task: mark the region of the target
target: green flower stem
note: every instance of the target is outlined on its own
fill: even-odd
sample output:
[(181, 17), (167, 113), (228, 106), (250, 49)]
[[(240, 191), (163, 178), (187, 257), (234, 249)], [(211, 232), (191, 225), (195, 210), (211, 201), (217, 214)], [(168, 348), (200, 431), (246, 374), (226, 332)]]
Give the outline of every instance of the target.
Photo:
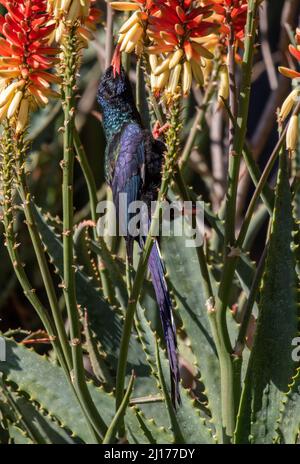
[(126, 413), (126, 410), (129, 404), (130, 398), (133, 388), (135, 378), (134, 374), (132, 374), (128, 386), (126, 393), (123, 398), (122, 402), (111, 423), (109, 427), (103, 440), (103, 444), (109, 444), (114, 443), (118, 430), (119, 425), (122, 420), (123, 420)]
[[(257, 202), (269, 177), (278, 156), (284, 144), (288, 125), (286, 125), (280, 136), (280, 137), (275, 147), (263, 172), (251, 200), (246, 213), (244, 221), (240, 230), (240, 232), (236, 242), (236, 253), (234, 253), (225, 260), (224, 270), (222, 276), (219, 293), (222, 297), (220, 304), (223, 304), (222, 309), (227, 307), (230, 294), (227, 289), (231, 287), (234, 275), (239, 258), (239, 253), (243, 246), (251, 220), (253, 216)], [(300, 101), (295, 108), (293, 114), (298, 114), (300, 110)]]
[(25, 185), (22, 183), (19, 187), (19, 191), (23, 204), (26, 222), (39, 266), (47, 295), (55, 324), (66, 362), (70, 372), (72, 368), (71, 352), (60, 308), (58, 302), (53, 283), (43, 248), (43, 246), (35, 223), (30, 195)]
[(227, 7), (226, 17), (230, 32), (229, 35), (229, 41), (227, 59), (228, 63), (229, 85), (229, 105), (233, 116), (233, 120), (229, 119), (229, 157), (233, 154), (234, 149), (233, 144), (234, 144), (235, 130), (236, 130), (235, 123), (238, 108), (236, 90), (236, 78), (235, 74), (236, 70), (235, 54), (236, 54), (235, 40), (235, 36), (234, 25), (233, 27), (230, 11), (231, 7)]
[(41, 274), (44, 284), (57, 332), (68, 368), (70, 373), (72, 366), (71, 352), (63, 320), (53, 282), (49, 269), (42, 242), (34, 219), (33, 206), (30, 193), (27, 186), (26, 177), (24, 170), (24, 161), (26, 150), (26, 144), (24, 141), (24, 135), (22, 135), (16, 139), (14, 148), (16, 167), (17, 186), (23, 205), (26, 223), (34, 249)]
[(225, 248), (227, 252), (227, 246), (234, 246), (235, 240), (236, 208), (236, 203), (240, 166), (247, 128), (250, 97), (252, 68), (255, 41), (257, 24), (257, 13), (259, 0), (249, 0), (248, 5), (247, 23), (245, 37), (245, 48), (242, 67), (242, 78), (241, 89), (235, 134), (233, 144), (233, 148), (229, 156), (228, 185), (228, 189), (225, 212), (226, 221), (225, 224)]
[(203, 125), (205, 121), (206, 113), (208, 107), (217, 87), (216, 84), (216, 80), (220, 69), (220, 65), (216, 62), (208, 85), (206, 88), (201, 107), (197, 109), (197, 113), (194, 120), (192, 127), (180, 157), (179, 165), (181, 170), (183, 171), (187, 164), (192, 150), (194, 146), (196, 138)]
[[(246, 143), (244, 148), (243, 153), (244, 160), (250, 175), (255, 187), (257, 187), (261, 176), (260, 170), (253, 157), (249, 148)], [(274, 193), (268, 183), (266, 182), (263, 187), (261, 193), (261, 198), (267, 209), (270, 216), (272, 216), (273, 212), (275, 198), (274, 197)]]
[(143, 73), (141, 59), (138, 59), (136, 67), (136, 105), (138, 110), (141, 115), (142, 113), (142, 92), (143, 82), (143, 78), (142, 71)]
[[(138, 301), (142, 288), (145, 274), (147, 270), (148, 261), (155, 239), (151, 234), (154, 229), (156, 223), (154, 215), (152, 221), (149, 233), (147, 237), (145, 245), (140, 257), (134, 281), (132, 285), (132, 288), (128, 302), (121, 341), (118, 361), (116, 385), (116, 412), (118, 411), (122, 403), (124, 395), (125, 380), (129, 345), (133, 325), (134, 317)], [(122, 422), (120, 425), (120, 433), (122, 436), (124, 429)]]
[(76, 74), (78, 66), (78, 55), (77, 32), (75, 27), (71, 27), (65, 36), (62, 47), (63, 59), (62, 63), (63, 69), (63, 82), (62, 86), (63, 94), (64, 126), (64, 152), (62, 164), (63, 174), (63, 185), (62, 189), (63, 203), (63, 262), (64, 266), (63, 279), (63, 287), (70, 326), (70, 330), (73, 367), (73, 382), (82, 408), (88, 421), (93, 427), (98, 436), (106, 434), (106, 426), (95, 406), (92, 399), (86, 383), (83, 359), (81, 336), (81, 332), (76, 294), (75, 281), (75, 265), (73, 251), (73, 182), (74, 160), (74, 127), (75, 105)]
[(223, 443), (228, 445), (231, 441), (231, 437), (234, 431), (235, 424), (234, 419), (234, 414), (237, 407), (235, 403), (233, 386), (235, 385), (234, 378), (235, 377), (232, 360), (225, 347), (222, 338), (222, 334), (220, 330), (217, 318), (217, 314), (215, 306), (208, 301), (207, 310), (208, 318), (209, 320), (213, 338), (215, 342), (219, 360), (220, 366), (221, 396), (221, 407), (223, 426)]
[[(93, 228), (93, 235), (95, 242), (99, 243), (101, 249), (108, 250), (104, 239), (97, 234), (97, 223), (98, 219), (97, 210), (97, 203), (98, 205), (96, 183), (83, 146), (80, 139), (78, 132), (74, 125), (74, 147), (76, 152), (77, 158), (83, 172), (88, 190), (90, 205), (91, 216), (95, 226)], [(108, 270), (103, 260), (98, 254), (98, 262), (104, 296), (108, 299), (109, 303), (113, 305), (118, 305), (113, 287)]]
[[(161, 212), (161, 202), (165, 199), (175, 168), (179, 151), (179, 137), (181, 128), (180, 115), (180, 104), (176, 99), (170, 111), (169, 120), (170, 127), (167, 132), (166, 139), (167, 150), (166, 159), (163, 171), (161, 188), (159, 192), (155, 211), (152, 217), (150, 229), (142, 252), (140, 256), (128, 303), (121, 340), (117, 371), (116, 388), (116, 412), (120, 408), (124, 395), (124, 390), (129, 344), (133, 325), (136, 308), (143, 284), (145, 274), (147, 269), (148, 261), (155, 239), (155, 234), (157, 233)], [(121, 422), (119, 430), (121, 436), (124, 431), (124, 427)]]
[(241, 353), (244, 348), (245, 344), (245, 339), (246, 337), (252, 311), (259, 289), (259, 286), (263, 275), (264, 269), (265, 260), (267, 252), (267, 246), (266, 246), (262, 255), (253, 280), (250, 291), (245, 308), (242, 321), (240, 327), (238, 336), (234, 352)]
[[(37, 313), (48, 335), (57, 356), (59, 362), (62, 367), (68, 382), (76, 397), (78, 397), (70, 376), (70, 370), (65, 358), (60, 339), (55, 326), (50, 318), (46, 309), (42, 304), (35, 291), (32, 287), (24, 269), (18, 250), (18, 245), (13, 228), (14, 226), (12, 192), (11, 185), (15, 177), (15, 173), (11, 164), (15, 164), (15, 160), (11, 155), (15, 148), (12, 142), (10, 132), (6, 129), (2, 135), (3, 160), (2, 175), (4, 193), (3, 212), (3, 220), (5, 232), (6, 244), (14, 269), (16, 275), (23, 290), (25, 295)], [(91, 429), (92, 437), (95, 430)], [(96, 437), (94, 442), (97, 442)]]
[[(260, 170), (253, 158), (251, 151), (247, 143), (245, 143), (242, 154), (250, 175), (256, 188), (258, 184), (261, 176)], [(267, 183), (265, 183), (261, 192), (261, 198), (269, 212), (271, 217), (273, 213), (273, 208), (275, 199), (274, 197), (274, 193)], [(223, 100), (224, 106), (226, 110), (231, 121), (235, 124), (235, 120), (233, 116), (230, 108), (225, 100)]]
[(37, 295), (35, 289), (33, 289), (28, 278), (18, 251), (18, 245), (14, 230), (13, 201), (12, 184), (14, 177), (14, 173), (13, 166), (15, 161), (11, 155), (13, 150), (13, 145), (10, 132), (6, 127), (3, 132), (1, 141), (2, 147), (2, 173), (3, 195), (3, 221), (5, 232), (5, 243), (16, 275), (25, 295), (35, 309), (48, 335), (57, 354), (60, 363), (66, 372), (68, 372), (68, 366), (66, 365), (60, 342), (55, 328), (48, 314), (46, 309), (42, 304)]
[[(259, 198), (262, 193), (265, 186), (273, 168), (279, 154), (285, 142), (286, 135), (288, 127), (288, 123), (286, 125), (280, 136), (280, 137), (272, 153), (264, 170), (256, 187), (256, 189), (252, 197), (246, 213), (245, 218), (240, 231), (237, 241), (237, 247), (241, 248), (245, 239), (250, 223), (252, 217), (254, 213), (257, 202)], [(299, 101), (293, 112), (293, 116), (300, 112), (300, 103)]]
[[(229, 246), (234, 247), (235, 243), (235, 224), (237, 192), (241, 159), (245, 141), (247, 126), (251, 85), (251, 76), (257, 21), (258, 0), (249, 0), (248, 5), (247, 24), (246, 28), (245, 47), (242, 72), (243, 72), (236, 128), (233, 144), (233, 151), (230, 155), (229, 162), (228, 185), (228, 192), (226, 200), (225, 213), (225, 249), (227, 254)], [(228, 331), (226, 317), (228, 302), (234, 274), (235, 267), (233, 264), (233, 273), (228, 273), (228, 266), (231, 267), (236, 258), (231, 255), (225, 257), (225, 264), (222, 275), (218, 296), (216, 303), (216, 317), (217, 329), (220, 337), (219, 356), (221, 375), (221, 393), (222, 417), (225, 436), (232, 437), (234, 432), (235, 424), (235, 414), (239, 400), (236, 393), (241, 390), (236, 385), (235, 379), (237, 378), (234, 371), (234, 359), (232, 356), (232, 348)]]

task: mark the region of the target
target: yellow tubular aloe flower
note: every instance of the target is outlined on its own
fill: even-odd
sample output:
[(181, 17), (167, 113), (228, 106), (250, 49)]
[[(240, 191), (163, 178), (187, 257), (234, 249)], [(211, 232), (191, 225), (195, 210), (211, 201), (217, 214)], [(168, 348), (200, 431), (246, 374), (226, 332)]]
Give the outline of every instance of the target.
[(298, 119), (298, 115), (293, 115), (290, 120), (288, 126), (288, 128), (286, 136), (286, 147), (290, 154), (290, 156), (294, 154), (297, 148), (298, 142), (299, 128)]
[(78, 26), (78, 33), (86, 46), (86, 42), (92, 38), (91, 31), (95, 30), (95, 26), (99, 20), (101, 11), (93, 7), (96, 0), (48, 0), (48, 10), (57, 25), (50, 38), (50, 43), (54, 41), (60, 42), (67, 28), (75, 24)]
[(291, 112), (295, 104), (298, 100), (300, 94), (300, 90), (298, 89), (294, 89), (288, 96), (282, 105), (279, 115), (280, 122), (284, 122)]
[(190, 62), (186, 61), (185, 60), (183, 67), (184, 71), (183, 72), (183, 84), (182, 82), (183, 95), (185, 96), (189, 94), (192, 84), (192, 71)]
[[(29, 122), (29, 113), (34, 110), (47, 104), (50, 97), (58, 97), (57, 92), (52, 88), (52, 84), (59, 84), (59, 79), (50, 71), (58, 62), (58, 48), (48, 46), (48, 40), (54, 28), (50, 23), (50, 16), (45, 13), (47, 6), (47, 0), (37, 0), (13, 2), (6, 0), (1, 0), (2, 4), (7, 7), (6, 15), (0, 15), (1, 28), (0, 39), (0, 120), (1, 124), (5, 119), (9, 120), (9, 124), (19, 133), (25, 130)], [(18, 33), (11, 32), (18, 31)]]
[(228, 69), (226, 65), (223, 65), (220, 70), (220, 82), (218, 92), (218, 107), (220, 108), (224, 105), (224, 101), (228, 100), (229, 94), (229, 80)]
[(16, 127), (16, 132), (17, 134), (23, 132), (26, 126), (28, 120), (28, 116), (30, 107), (29, 106), (29, 102), (26, 98), (22, 100), (19, 111)]

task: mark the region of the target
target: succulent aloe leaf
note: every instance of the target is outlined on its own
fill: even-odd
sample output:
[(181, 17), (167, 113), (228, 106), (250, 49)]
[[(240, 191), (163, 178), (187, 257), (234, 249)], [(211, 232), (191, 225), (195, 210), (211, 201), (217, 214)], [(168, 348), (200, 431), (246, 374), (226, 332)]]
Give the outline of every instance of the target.
[[(52, 417), (48, 415), (35, 403), (21, 393), (15, 392), (11, 387), (6, 385), (5, 389), (10, 396), (9, 400), (10, 408), (7, 403), (2, 404), (5, 416), (13, 423), (18, 424), (19, 428), (23, 429), (28, 436), (30, 436), (32, 441), (39, 444), (71, 444), (82, 443), (82, 441), (77, 438), (71, 436), (73, 433), (68, 431)], [(4, 395), (6, 398), (6, 394), (4, 391)]]
[(106, 356), (105, 353), (101, 352), (101, 348), (98, 342), (94, 333), (91, 329), (89, 324), (87, 312), (85, 312), (83, 320), (84, 336), (85, 334), (86, 346), (94, 375), (101, 383), (106, 385), (112, 389), (114, 384), (113, 380), (110, 373), (105, 361)]
[[(77, 437), (86, 443), (91, 443), (90, 433), (83, 415), (73, 392), (70, 388), (62, 369), (56, 365), (52, 364), (48, 359), (37, 354), (12, 340), (6, 339), (6, 345), (7, 357), (5, 363), (0, 363), (0, 370), (4, 375), (4, 381), (17, 387), (18, 391), (26, 393), (30, 399), (39, 405), (39, 407), (48, 412), (49, 416), (57, 419), (64, 427), (72, 432), (75, 438)], [(97, 388), (92, 382), (88, 382), (88, 386), (95, 403), (106, 423), (110, 423), (114, 414), (115, 402), (114, 397), (110, 394), (106, 393), (103, 388)], [(130, 430), (130, 436), (134, 436), (136, 441), (140, 443), (148, 443), (147, 439), (141, 429), (134, 411), (132, 407), (128, 408), (125, 420), (126, 427)]]
[(278, 428), (277, 432), (280, 443), (289, 444), (296, 444), (298, 439), (300, 435), (300, 368), (298, 368), (294, 377), (288, 393), (286, 395), (283, 400), (282, 408), (280, 418), (278, 424)]
[(141, 428), (150, 444), (169, 444), (173, 443), (173, 437), (164, 427), (160, 426), (160, 427), (156, 424), (155, 419), (148, 419), (144, 416), (142, 412), (136, 409), (136, 416), (140, 424)]
[(158, 344), (156, 340), (156, 359), (158, 370), (158, 374), (159, 380), (162, 390), (164, 394), (166, 405), (169, 416), (174, 438), (175, 443), (184, 444), (185, 440), (181, 431), (181, 427), (177, 418), (175, 409), (174, 409), (170, 395), (167, 386), (162, 367)]
[(89, 221), (83, 221), (77, 225), (73, 236), (74, 246), (76, 256), (76, 260), (78, 264), (82, 267), (86, 275), (94, 279), (96, 285), (99, 284), (99, 277), (93, 266), (89, 244), (88, 233), (89, 235), (89, 229), (91, 225)]
[[(168, 362), (161, 348), (157, 356), (157, 339), (155, 334), (152, 330), (151, 325), (145, 316), (145, 311), (138, 305), (137, 312), (137, 329), (147, 355), (147, 359), (154, 375), (160, 379), (160, 383), (163, 388), (165, 396), (169, 402), (167, 406), (173, 430), (174, 438), (175, 442), (196, 443), (208, 443), (213, 444), (215, 441), (212, 435), (212, 431), (208, 423), (210, 419), (202, 413), (190, 395), (188, 391), (181, 387), (181, 397), (182, 403), (175, 412), (168, 396), (169, 387), (168, 389), (169, 367)], [(160, 373), (158, 371), (159, 367)]]
[(208, 399), (208, 408), (211, 412), (212, 416), (212, 421), (216, 426), (218, 438), (221, 440), (222, 430), (220, 415), (220, 378), (219, 363), (215, 345), (212, 335), (207, 313), (205, 296), (202, 278), (200, 271), (196, 248), (186, 246), (186, 236), (175, 236), (172, 231), (171, 237), (162, 237), (161, 243), (162, 253), (166, 265), (167, 273), (167, 277), (177, 306), (177, 310), (183, 323), (183, 328), (186, 332), (190, 341), (190, 347), (196, 358), (197, 366), (201, 375), (201, 380), (205, 387), (205, 393)]
[(286, 156), (282, 153), (281, 158), (277, 184), (275, 206), (272, 221), (272, 226), (262, 286), (256, 334), (245, 380), (239, 413), (235, 438), (237, 443), (246, 443), (250, 441), (256, 443), (271, 443), (276, 437), (276, 428), (281, 406), (291, 381), (295, 366), (292, 357), (292, 341), (297, 333), (297, 317), (298, 311), (296, 293), (296, 277), (294, 256), (291, 248), (292, 242), (292, 233), (294, 225), (291, 206), (292, 204)]
[(103, 240), (98, 243), (92, 240), (91, 240), (90, 244), (91, 248), (96, 254), (100, 256), (108, 270), (111, 280), (115, 288), (117, 298), (120, 303), (122, 308), (125, 310), (127, 306), (128, 298), (128, 294), (126, 284), (123, 277), (121, 273), (118, 265), (114, 257), (112, 257)]
[(10, 423), (8, 425), (9, 438), (10, 436), (9, 442), (10, 444), (21, 445), (27, 445), (34, 444), (33, 442), (20, 427), (14, 424)]
[(4, 402), (2, 398), (0, 398), (0, 444), (8, 444), (9, 440), (8, 427), (8, 414), (6, 413), (6, 409), (9, 409), (9, 406)]

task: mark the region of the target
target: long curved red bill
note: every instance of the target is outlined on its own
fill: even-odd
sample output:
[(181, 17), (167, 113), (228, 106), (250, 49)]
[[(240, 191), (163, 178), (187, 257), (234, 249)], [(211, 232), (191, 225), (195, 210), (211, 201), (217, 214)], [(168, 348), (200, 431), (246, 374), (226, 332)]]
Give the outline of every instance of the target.
[(120, 74), (121, 70), (121, 59), (120, 44), (118, 44), (115, 49), (111, 64), (113, 67), (114, 78), (118, 74)]

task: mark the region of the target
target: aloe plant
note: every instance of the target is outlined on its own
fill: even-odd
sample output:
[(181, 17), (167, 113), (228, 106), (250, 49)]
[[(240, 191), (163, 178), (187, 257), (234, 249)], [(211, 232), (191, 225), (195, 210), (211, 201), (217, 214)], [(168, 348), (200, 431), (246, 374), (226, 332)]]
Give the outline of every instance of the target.
[[(300, 439), (300, 365), (296, 349), (299, 332), (300, 231), (299, 226), (299, 155), (298, 132), (294, 122), (300, 110), (300, 104), (289, 97), (281, 111), (278, 124), (278, 140), (263, 171), (258, 166), (246, 138), (250, 111), (251, 80), (254, 56), (258, 41), (261, 0), (223, 2), (166, 2), (170, 10), (177, 3), (178, 21), (201, 5), (217, 3), (216, 10), (209, 14), (224, 16), (226, 37), (211, 22), (212, 32), (190, 52), (203, 55), (197, 67), (187, 52), (190, 45), (178, 43), (174, 52), (169, 42), (159, 56), (146, 53), (162, 45), (163, 36), (158, 40), (148, 21), (154, 11), (144, 2), (112, 2), (112, 8), (135, 10), (134, 17), (117, 15), (114, 24), (111, 7), (107, 3), (107, 33), (98, 37), (105, 49), (110, 63), (113, 27), (121, 28), (119, 43), (124, 53), (124, 65), (130, 71), (129, 53), (136, 53), (137, 106), (144, 111), (143, 119), (152, 126), (157, 119), (161, 126), (167, 121), (165, 140), (166, 148), (163, 179), (150, 231), (143, 249), (136, 247), (133, 268), (129, 265), (121, 238), (102, 237), (97, 233), (97, 182), (76, 123), (78, 74), (83, 60), (82, 49), (90, 38), (86, 28), (94, 14), (90, 1), (80, 2), (81, 13), (68, 19), (57, 12), (57, 1), (48, 1), (48, 13), (56, 24), (49, 32), (55, 44), (50, 56), (57, 54), (57, 77), (48, 77), (50, 83), (59, 86), (52, 95), (48, 89), (43, 97), (56, 95), (60, 102), (53, 119), (62, 122), (62, 145), (54, 148), (61, 154), (62, 186), (60, 218), (54, 208), (41, 208), (41, 196), (33, 194), (33, 175), (27, 176), (28, 158), (39, 143), (39, 134), (29, 126), (33, 105), (26, 106), (31, 98), (40, 99), (27, 81), (21, 96), (15, 92), (23, 85), (22, 76), (9, 78), (21, 80), (8, 98), (10, 81), (0, 86), (2, 132), (1, 137), (2, 239), (12, 265), (9, 274), (10, 286), (17, 281), (38, 317), (42, 335), (26, 327), (1, 331), (0, 356), (0, 443), (23, 444), (226, 444), (297, 444)], [(194, 146), (209, 134), (204, 120), (212, 112), (217, 119), (216, 107), (222, 114), (222, 125), (231, 132), (225, 154), (229, 159), (225, 197), (216, 210), (212, 201), (202, 202), (206, 232), (203, 243), (188, 247), (187, 241), (195, 245), (190, 220), (175, 217), (170, 222), (171, 234), (158, 238), (175, 313), (182, 380), (180, 386), (181, 404), (175, 407), (172, 401), (168, 361), (154, 292), (146, 269), (163, 200), (191, 201), (194, 206), (199, 198), (188, 170), (189, 159)], [(87, 211), (82, 218), (74, 212), (74, 164), (77, 159), (90, 197)], [(238, 217), (239, 176), (244, 166), (254, 185), (254, 191), (243, 215)], [(26, 253), (25, 237), (29, 241), (42, 286), (36, 290)], [(265, 222), (269, 227), (255, 260), (250, 253)], [(193, 110), (200, 90), (191, 91), (192, 81), (204, 86), (201, 109)], [(234, 13), (239, 15), (246, 33), (237, 35)], [(161, 56), (176, 66), (170, 72), (161, 60)], [(234, 59), (243, 38), (240, 63)], [(280, 68), (284, 76), (293, 76), (296, 71)], [(12, 101), (21, 98), (17, 112), (11, 108)], [(274, 189), (268, 179), (274, 171), (276, 179)], [(210, 189), (213, 198), (214, 182), (205, 180)], [(241, 93), (234, 92), (238, 75)], [(183, 220), (185, 226), (181, 235), (176, 232)], [(224, 71), (230, 74), (230, 82), (220, 76)], [(136, 34), (125, 42), (132, 26)], [(151, 7), (159, 8), (161, 3), (154, 0)], [(38, 347), (47, 342), (43, 355)], [(209, 73), (200, 67), (204, 59)], [(45, 11), (47, 2), (41, 0), (40, 5)], [(104, 186), (104, 196), (109, 195), (108, 187)], [(297, 59), (300, 52), (292, 48)], [(176, 31), (184, 34), (177, 23)]]

